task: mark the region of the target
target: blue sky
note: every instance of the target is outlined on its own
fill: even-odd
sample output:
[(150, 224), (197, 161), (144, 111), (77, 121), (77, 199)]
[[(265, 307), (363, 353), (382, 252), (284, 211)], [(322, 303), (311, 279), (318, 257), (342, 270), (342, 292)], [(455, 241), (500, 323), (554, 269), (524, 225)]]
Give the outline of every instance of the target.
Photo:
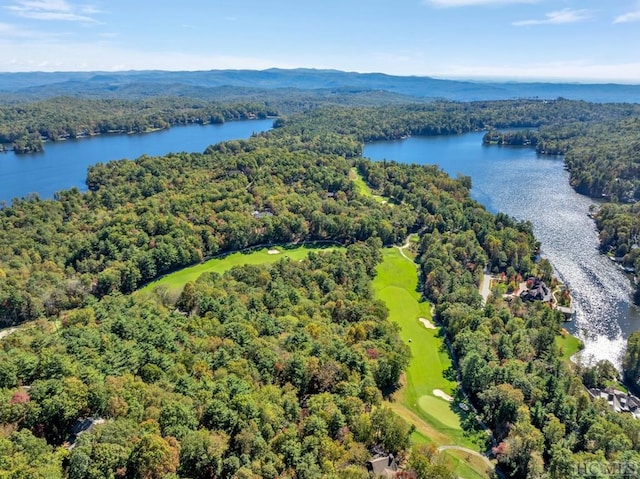
[(302, 67), (450, 78), (491, 78), (529, 80), (614, 81), (640, 84), (640, 0), (326, 0), (310, 2), (303, 0), (126, 0), (0, 0), (0, 71), (62, 71), (153, 69), (176, 70), (296, 68)]

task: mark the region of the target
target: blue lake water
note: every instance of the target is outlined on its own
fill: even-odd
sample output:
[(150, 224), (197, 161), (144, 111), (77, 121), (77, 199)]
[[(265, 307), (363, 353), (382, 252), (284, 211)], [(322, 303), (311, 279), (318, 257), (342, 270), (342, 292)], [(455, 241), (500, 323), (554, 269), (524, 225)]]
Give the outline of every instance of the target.
[(504, 212), (518, 219), (531, 221), (537, 238), (541, 243), (542, 255), (551, 261), (559, 277), (572, 291), (576, 313), (575, 321), (566, 327), (585, 342), (584, 358), (593, 359), (608, 359), (618, 366), (629, 334), (640, 329), (640, 311), (632, 303), (632, 285), (630, 279), (614, 264), (598, 252), (598, 237), (594, 222), (587, 216), (593, 200), (577, 193), (571, 188), (561, 158), (538, 156), (533, 149), (482, 145), (483, 132), (455, 136), (413, 137), (403, 140), (365, 144), (364, 156), (376, 160), (384, 159), (407, 163), (436, 164), (451, 175), (463, 174), (472, 177), (471, 196), (493, 212)]
[[(484, 133), (471, 133), (466, 135), (431, 137), (414, 137), (399, 141), (370, 143), (365, 146), (364, 155), (375, 160), (385, 159), (409, 163), (437, 164), (454, 177), (458, 173), (470, 176), (473, 183), (472, 196), (493, 212), (502, 211), (517, 218), (531, 221), (536, 235), (542, 245), (542, 254), (552, 262), (559, 277), (572, 289), (576, 308), (576, 320), (567, 327), (586, 342), (585, 357), (609, 359), (619, 366), (626, 338), (632, 332), (640, 329), (640, 312), (631, 302), (632, 287), (628, 277), (610, 261), (598, 253), (597, 233), (593, 221), (587, 216), (592, 200), (575, 192), (568, 184), (568, 175), (560, 158), (540, 157), (532, 149), (483, 146), (481, 140)], [(133, 159), (143, 154), (155, 156), (177, 151), (203, 151), (209, 145), (228, 140), (244, 138), (272, 128), (272, 120), (249, 120), (216, 125), (177, 127), (158, 132), (138, 135), (111, 135), (46, 144), (43, 153), (16, 155), (12, 152), (0, 154), (0, 201), (7, 201), (36, 191), (42, 198), (51, 198), (56, 191), (73, 187), (84, 190), (87, 167), (94, 163), (126, 158)]]
[(126, 158), (134, 159), (144, 154), (156, 156), (178, 151), (201, 152), (210, 145), (223, 141), (248, 138), (254, 133), (266, 131), (272, 127), (273, 119), (228, 122), (217, 125), (197, 125), (177, 127), (151, 133), (130, 135), (104, 135), (81, 139), (46, 143), (43, 152), (17, 155), (13, 152), (0, 153), (0, 199), (10, 203), (13, 198), (24, 197), (30, 193), (36, 193), (42, 198), (52, 198), (56, 191), (77, 187), (82, 191), (86, 190), (85, 180), (88, 166), (97, 163)]

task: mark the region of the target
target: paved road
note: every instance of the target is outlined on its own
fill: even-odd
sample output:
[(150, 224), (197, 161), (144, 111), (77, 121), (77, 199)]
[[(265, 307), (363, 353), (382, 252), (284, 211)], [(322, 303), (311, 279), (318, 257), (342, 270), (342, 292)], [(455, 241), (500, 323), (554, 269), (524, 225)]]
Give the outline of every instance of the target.
[(485, 304), (488, 298), (491, 293), (490, 288), (491, 281), (491, 277), (485, 268), (480, 286), (480, 293), (483, 299), (483, 304)]
[(464, 447), (453, 445), (445, 445), (437, 448), (438, 453), (448, 450), (453, 450), (460, 451), (472, 455), (481, 459), (485, 462), (487, 466), (490, 470), (494, 470), (494, 466), (493, 464), (486, 455), (470, 449)]

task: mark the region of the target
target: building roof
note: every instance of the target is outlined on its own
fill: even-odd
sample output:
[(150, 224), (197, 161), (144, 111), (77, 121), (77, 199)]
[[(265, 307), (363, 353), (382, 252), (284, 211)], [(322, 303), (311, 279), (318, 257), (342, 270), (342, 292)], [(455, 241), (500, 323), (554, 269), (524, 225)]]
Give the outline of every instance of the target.
[(389, 454), (390, 455), (376, 457), (369, 460), (368, 462), (368, 466), (374, 477), (395, 477), (398, 468), (393, 455)]
[(83, 418), (81, 419), (77, 419), (72, 427), (70, 436), (67, 441), (69, 443), (68, 447), (69, 451), (75, 447), (75, 443), (79, 435), (85, 432), (90, 431), (97, 425), (105, 423), (105, 419), (101, 418)]
[(616, 389), (610, 388), (601, 389), (595, 388), (588, 388), (587, 391), (593, 399), (605, 399), (607, 402), (611, 410), (617, 412), (625, 412), (632, 413), (635, 417), (640, 416), (640, 398), (628, 393)]

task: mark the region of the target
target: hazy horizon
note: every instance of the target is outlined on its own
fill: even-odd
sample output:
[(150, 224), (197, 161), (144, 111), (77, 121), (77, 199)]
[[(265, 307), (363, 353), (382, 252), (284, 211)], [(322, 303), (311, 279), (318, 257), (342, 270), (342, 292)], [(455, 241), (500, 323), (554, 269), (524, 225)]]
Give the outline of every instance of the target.
[(609, 84), (635, 86), (640, 86), (640, 79), (636, 81), (621, 81), (583, 78), (531, 78), (509, 77), (464, 77), (410, 74), (394, 74), (381, 71), (365, 71), (343, 70), (330, 68), (298, 67), (284, 68), (274, 67), (260, 69), (244, 68), (240, 69), (228, 68), (216, 68), (204, 70), (200, 69), (189, 70), (181, 69), (172, 70), (168, 69), (143, 69), (111, 70), (55, 70), (51, 71), (41, 70), (7, 71), (0, 71), (0, 74), (79, 74), (87, 73), (102, 74), (136, 73), (157, 72), (189, 73), (223, 71), (248, 71), (265, 72), (271, 70), (282, 70), (289, 71), (302, 70), (322, 72), (335, 72), (368, 75), (385, 75), (403, 78), (428, 78), (436, 80), (481, 83), (544, 83), (588, 85)]
[(478, 81), (565, 82), (640, 84), (640, 55), (630, 46), (640, 44), (640, 0), (624, 0), (611, 4), (595, 0), (399, 0), (392, 5), (384, 0), (327, 1), (317, 5), (283, 0), (271, 4), (254, 0), (221, 1), (213, 3), (184, 0), (178, 4), (164, 0), (148, 4), (118, 0), (90, 0), (86, 3), (73, 0), (0, 0), (0, 72), (67, 72), (148, 70), (189, 71), (236, 69), (309, 68)]

